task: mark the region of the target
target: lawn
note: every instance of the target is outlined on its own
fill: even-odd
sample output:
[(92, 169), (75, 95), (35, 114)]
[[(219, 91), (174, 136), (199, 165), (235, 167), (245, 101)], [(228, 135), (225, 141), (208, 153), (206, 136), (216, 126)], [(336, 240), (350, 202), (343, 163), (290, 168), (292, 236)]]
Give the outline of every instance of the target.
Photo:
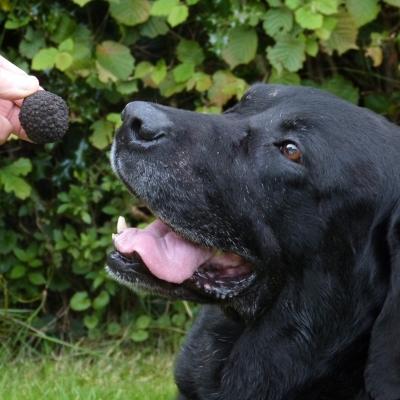
[(172, 354), (154, 354), (150, 352), (145, 356), (141, 350), (132, 354), (116, 353), (110, 356), (104, 355), (100, 357), (78, 356), (67, 352), (60, 356), (25, 357), (12, 361), (0, 362), (0, 400), (41, 400), (45, 399), (64, 400), (167, 400), (175, 398), (176, 389), (172, 379), (173, 359)]

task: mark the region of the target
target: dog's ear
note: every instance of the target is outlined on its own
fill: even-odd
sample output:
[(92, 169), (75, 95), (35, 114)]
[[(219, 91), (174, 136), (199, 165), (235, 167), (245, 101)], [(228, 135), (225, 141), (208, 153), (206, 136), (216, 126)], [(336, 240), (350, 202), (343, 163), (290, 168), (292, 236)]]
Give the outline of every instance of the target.
[(400, 400), (400, 207), (397, 207), (391, 218), (388, 233), (388, 242), (390, 263), (388, 292), (382, 308), (374, 324), (371, 336), (367, 367), (365, 373), (366, 389), (373, 400)]

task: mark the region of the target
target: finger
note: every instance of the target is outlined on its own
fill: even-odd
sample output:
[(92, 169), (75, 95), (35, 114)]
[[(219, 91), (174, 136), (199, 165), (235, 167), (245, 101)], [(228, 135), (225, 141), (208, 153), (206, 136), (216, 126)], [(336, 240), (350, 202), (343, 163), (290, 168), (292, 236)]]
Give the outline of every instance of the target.
[(36, 77), (31, 76), (27, 75), (16, 74), (6, 70), (0, 67), (0, 98), (11, 100), (16, 100), (21, 99), (37, 91), (39, 87), (39, 83)]
[(9, 120), (3, 116), (0, 115), (0, 145), (4, 143), (6, 141), (13, 130), (13, 128)]
[(11, 108), (7, 116), (7, 118), (11, 125), (13, 129), (13, 133), (19, 135), (22, 129), (19, 118), (20, 110), (20, 108), (16, 106), (15, 106)]
[(20, 133), (15, 133), (16, 136), (21, 139), (28, 142), (33, 143), (34, 143), (27, 135), (25, 131), (21, 128), (19, 132)]
[(21, 69), (12, 63), (2, 56), (0, 54), (0, 67), (1, 67), (7, 70), (16, 74), (23, 74), (27, 75), (26, 72)]
[[(21, 107), (24, 100), (25, 99), (17, 99), (19, 100), (14, 100), (13, 103), (17, 105), (19, 107)], [(38, 91), (43, 90), (44, 90), (43, 88), (39, 86)]]

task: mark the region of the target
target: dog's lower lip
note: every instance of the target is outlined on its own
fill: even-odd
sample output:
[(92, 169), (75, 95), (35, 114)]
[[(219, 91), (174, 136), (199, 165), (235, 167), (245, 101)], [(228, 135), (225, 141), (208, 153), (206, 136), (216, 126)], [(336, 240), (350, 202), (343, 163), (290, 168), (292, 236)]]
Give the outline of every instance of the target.
[[(153, 281), (155, 286), (161, 284), (171, 288), (181, 286), (217, 300), (224, 300), (232, 298), (241, 293), (253, 283), (255, 277), (255, 273), (249, 264), (247, 274), (242, 274), (238, 276), (222, 278), (218, 277), (214, 279), (205, 272), (201, 267), (194, 273), (192, 277), (180, 284), (175, 284), (162, 281), (152, 275), (141, 259), (137, 254), (133, 254), (129, 257), (123, 255), (116, 251), (114, 253), (118, 254), (119, 262), (117, 263), (111, 259), (116, 257), (109, 257), (108, 270), (112, 272), (111, 275), (121, 283), (126, 280), (126, 275), (132, 274), (144, 276), (148, 280)], [(136, 275), (133, 281), (139, 283), (139, 279)]]

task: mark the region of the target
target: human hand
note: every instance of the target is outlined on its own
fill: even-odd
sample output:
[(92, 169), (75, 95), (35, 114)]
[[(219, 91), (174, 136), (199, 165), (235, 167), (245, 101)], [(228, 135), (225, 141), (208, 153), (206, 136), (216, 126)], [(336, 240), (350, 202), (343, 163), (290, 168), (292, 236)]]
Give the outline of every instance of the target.
[(36, 77), (28, 75), (22, 70), (10, 62), (0, 55), (0, 145), (5, 142), (11, 133), (15, 133), (19, 137), (25, 140), (29, 140), (26, 134), (22, 128), (19, 121), (19, 112), (24, 98), (40, 89), (38, 81)]

